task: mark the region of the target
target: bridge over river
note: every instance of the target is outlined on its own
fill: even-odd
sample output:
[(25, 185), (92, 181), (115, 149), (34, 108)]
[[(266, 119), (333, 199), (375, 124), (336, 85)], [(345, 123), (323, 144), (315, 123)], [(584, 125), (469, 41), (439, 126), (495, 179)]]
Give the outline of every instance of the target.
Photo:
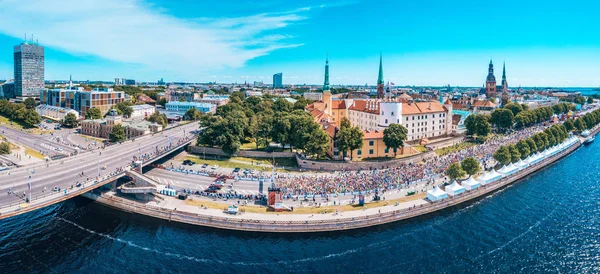
[(198, 123), (191, 123), (186, 125), (175, 127), (156, 134), (148, 135), (93, 151), (83, 153), (67, 158), (34, 165), (27, 166), (0, 173), (0, 219), (6, 218), (39, 209), (74, 197), (114, 181), (124, 175), (127, 170), (131, 168), (134, 157), (138, 159), (143, 156), (142, 166), (147, 165), (169, 154), (186, 146), (196, 139), (196, 135), (191, 133), (199, 128)]

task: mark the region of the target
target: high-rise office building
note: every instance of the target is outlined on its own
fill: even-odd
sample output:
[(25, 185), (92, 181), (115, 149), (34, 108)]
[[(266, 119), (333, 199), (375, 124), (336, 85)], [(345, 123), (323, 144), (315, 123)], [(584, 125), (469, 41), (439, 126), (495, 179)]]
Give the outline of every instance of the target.
[(44, 47), (36, 43), (26, 41), (14, 47), (14, 72), (15, 92), (15, 96), (20, 97), (26, 97), (39, 96), (40, 91), (44, 89)]
[(273, 88), (283, 88), (283, 86), (282, 73), (278, 73), (273, 75)]

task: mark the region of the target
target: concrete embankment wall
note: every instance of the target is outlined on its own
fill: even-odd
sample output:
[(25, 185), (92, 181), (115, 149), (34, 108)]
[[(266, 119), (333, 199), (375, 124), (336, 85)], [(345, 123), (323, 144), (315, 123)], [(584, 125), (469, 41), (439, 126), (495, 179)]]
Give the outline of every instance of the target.
[(318, 221), (313, 220), (299, 221), (266, 221), (238, 218), (217, 217), (208, 215), (188, 213), (151, 206), (112, 196), (101, 196), (87, 192), (84, 196), (106, 205), (122, 210), (159, 218), (171, 221), (224, 229), (265, 232), (318, 232), (353, 229), (373, 226), (411, 218), (423, 215), (460, 204), (480, 197), (509, 185), (546, 167), (571, 153), (582, 145), (579, 141), (565, 150), (553, 156), (527, 168), (495, 182), (450, 198), (437, 202), (410, 209), (404, 209), (395, 211), (352, 218), (341, 218)]
[(431, 151), (426, 152), (403, 158), (383, 161), (365, 161), (357, 162), (335, 161), (320, 161), (305, 159), (301, 158), (299, 155), (296, 156), (299, 167), (303, 169), (326, 171), (353, 170), (385, 169), (397, 167), (404, 164), (413, 163), (417, 163), (436, 156), (435, 152)]
[[(291, 152), (275, 152), (253, 151), (248, 151), (240, 150), (235, 156), (254, 158), (291, 158), (295, 157), (295, 153)], [(232, 156), (226, 153), (221, 149), (209, 147), (193, 146), (189, 145), (187, 151), (190, 153), (200, 155), (206, 154), (207, 155), (213, 155), (225, 157), (230, 157)]]

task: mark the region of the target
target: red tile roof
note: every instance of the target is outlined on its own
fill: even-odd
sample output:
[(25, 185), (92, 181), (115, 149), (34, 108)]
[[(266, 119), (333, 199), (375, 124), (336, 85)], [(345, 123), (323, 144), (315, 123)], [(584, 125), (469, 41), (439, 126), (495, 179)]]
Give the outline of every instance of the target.
[(379, 114), (379, 102), (371, 100), (354, 100), (353, 104), (349, 109), (363, 112), (375, 114)]
[(474, 100), (472, 104), (472, 107), (488, 107), (492, 108), (496, 106), (496, 105), (488, 100)]
[(376, 130), (372, 131), (366, 130), (365, 132), (364, 130), (364, 135), (363, 139), (382, 139), (383, 137), (383, 132), (381, 131)]

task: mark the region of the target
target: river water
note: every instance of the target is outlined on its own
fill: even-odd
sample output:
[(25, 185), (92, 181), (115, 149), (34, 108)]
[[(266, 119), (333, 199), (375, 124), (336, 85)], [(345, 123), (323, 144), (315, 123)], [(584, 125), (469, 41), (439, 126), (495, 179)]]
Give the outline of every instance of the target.
[(598, 170), (600, 170), (600, 142), (584, 147), (562, 160), (514, 185), (476, 201), (427, 216), (383, 226), (346, 232), (308, 234), (267, 234), (225, 231), (172, 223), (118, 211), (79, 198), (31, 213), (0, 221), (0, 273), (65, 272), (110, 273), (255, 273), (259, 272), (346, 273), (382, 272), (387, 273), (513, 273), (566, 273), (600, 273), (600, 191)]

